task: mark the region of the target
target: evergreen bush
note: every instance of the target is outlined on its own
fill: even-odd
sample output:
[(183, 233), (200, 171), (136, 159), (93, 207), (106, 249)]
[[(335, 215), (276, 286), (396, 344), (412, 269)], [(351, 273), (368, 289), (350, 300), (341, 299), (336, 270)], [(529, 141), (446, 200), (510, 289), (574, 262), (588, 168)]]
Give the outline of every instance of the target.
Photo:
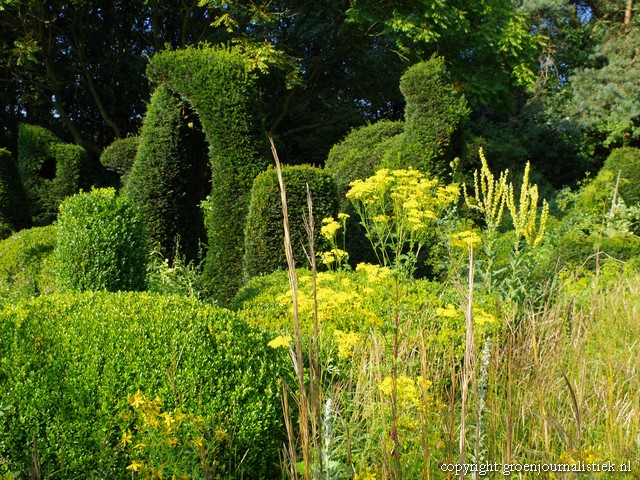
[(41, 127), (22, 123), (19, 127), (18, 148), (18, 166), (28, 198), (34, 223), (38, 225), (45, 225), (50, 223), (56, 218), (58, 206), (65, 197), (78, 192), (82, 188), (88, 188), (89, 158), (87, 152), (81, 147), (63, 142), (49, 131)]
[[(13, 478), (29, 478), (34, 469), (44, 478), (86, 479), (91, 478), (125, 478), (133, 476), (127, 466), (139, 459), (147, 468), (154, 467), (169, 476), (176, 465), (190, 460), (197, 470), (182, 478), (280, 478), (279, 453), (285, 439), (281, 405), (282, 379), (288, 379), (290, 366), (286, 350), (268, 347), (271, 337), (250, 328), (230, 312), (183, 297), (133, 293), (84, 292), (49, 295), (8, 307), (0, 312), (0, 454), (3, 470), (13, 473)], [(161, 399), (163, 411), (180, 412), (200, 423), (201, 447), (193, 444), (178, 452), (166, 445), (171, 435), (165, 437), (165, 456), (142, 457), (143, 447), (127, 449), (126, 435), (146, 435), (142, 428), (130, 414), (132, 402), (143, 397)], [(168, 419), (159, 419), (164, 427)]]
[(628, 207), (629, 206), (640, 204), (640, 149), (628, 147), (614, 149), (605, 162), (603, 170), (613, 172), (613, 179), (617, 179), (618, 171), (621, 171), (620, 183), (618, 188), (618, 192)]
[(28, 203), (26, 195), (17, 166), (10, 152), (5, 149), (0, 148), (0, 224), (5, 225), (5, 233), (0, 232), (0, 239), (6, 238), (8, 233), (29, 227), (31, 223), (31, 218), (28, 207)]
[[(287, 265), (284, 249), (284, 238), (282, 218), (282, 205), (276, 169), (269, 169), (256, 177), (253, 185), (246, 227), (245, 240), (244, 273), (246, 278), (270, 272), (280, 268), (285, 269)], [(326, 217), (334, 217), (339, 209), (335, 182), (330, 173), (324, 170), (308, 166), (284, 166), (283, 177), (286, 191), (291, 239), (295, 259), (298, 265), (306, 264), (306, 258), (303, 247), (308, 245), (307, 235), (304, 226), (304, 219), (308, 217), (306, 187), (307, 183), (311, 193), (315, 226), (315, 245), (316, 253), (329, 246), (320, 234), (321, 220)]]
[(147, 252), (142, 217), (138, 210), (123, 197), (116, 196), (115, 189), (109, 188), (95, 190), (70, 197), (61, 204), (57, 230), (58, 241), (54, 253), (55, 267), (61, 286), (74, 291), (94, 290), (118, 291), (123, 290), (143, 290), (145, 286)]
[(34, 296), (45, 293), (52, 293), (56, 289), (54, 276), (51, 267), (51, 259), (56, 240), (56, 227), (52, 225), (43, 227), (36, 227), (25, 229), (13, 234), (8, 238), (0, 242), (0, 309), (4, 298), (7, 303), (16, 301), (22, 298)]
[(125, 138), (116, 139), (112, 144), (105, 148), (100, 157), (100, 163), (109, 171), (114, 172), (119, 176), (121, 184), (124, 184), (128, 175), (132, 168), (140, 141), (139, 136), (130, 136)]
[(166, 259), (177, 253), (184, 255), (188, 261), (196, 259), (200, 243), (205, 241), (204, 224), (200, 204), (205, 197), (207, 162), (206, 142), (202, 133), (196, 127), (197, 120), (183, 100), (164, 86), (159, 86), (152, 96), (142, 128), (136, 158), (124, 187), (124, 194), (134, 204), (139, 206), (143, 215), (149, 241)]
[(256, 65), (235, 50), (207, 48), (159, 52), (150, 61), (147, 74), (152, 82), (164, 84), (189, 102), (200, 120), (209, 148), (209, 155), (212, 178), (210, 196), (204, 204), (208, 244), (204, 273), (214, 298), (223, 303), (231, 301), (243, 279), (242, 262), (244, 251), (244, 232), (250, 192), (254, 178), (271, 163), (264, 131), (264, 114), (258, 94), (253, 71)]
[(354, 130), (330, 150), (325, 166), (334, 175), (339, 193), (342, 197), (346, 192), (351, 182), (357, 179), (363, 180), (373, 175), (382, 162), (385, 156), (389, 151), (389, 141), (403, 133), (405, 123), (382, 120), (377, 122)]
[(410, 166), (438, 177), (443, 180), (447, 178), (448, 165), (454, 155), (451, 156), (452, 138), (461, 124), (468, 116), (470, 111), (463, 95), (456, 93), (442, 57), (433, 57), (429, 60), (419, 63), (409, 68), (401, 78), (400, 89), (406, 100), (405, 117), (405, 132), (402, 165), (392, 166), (396, 168), (406, 168)]

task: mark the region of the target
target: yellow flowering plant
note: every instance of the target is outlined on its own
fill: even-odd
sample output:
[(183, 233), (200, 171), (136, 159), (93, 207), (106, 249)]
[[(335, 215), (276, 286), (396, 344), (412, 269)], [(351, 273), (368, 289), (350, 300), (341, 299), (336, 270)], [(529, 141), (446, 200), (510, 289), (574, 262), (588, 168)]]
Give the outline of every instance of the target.
[(120, 448), (128, 455), (129, 463), (126, 469), (131, 472), (132, 478), (156, 479), (169, 478), (183, 479), (200, 478), (209, 478), (208, 475), (217, 471), (222, 474), (224, 466), (216, 464), (216, 453), (229, 439), (228, 433), (223, 428), (212, 431), (211, 425), (202, 418), (194, 415), (182, 412), (179, 408), (169, 410), (163, 408), (162, 400), (158, 397), (152, 398), (139, 391), (127, 398), (128, 408), (119, 415), (126, 425), (122, 431), (120, 439)]
[(445, 211), (455, 203), (459, 196), (459, 188), (455, 184), (442, 186), (437, 179), (428, 178), (419, 171), (410, 168), (406, 170), (380, 169), (372, 176), (365, 180), (357, 180), (351, 183), (346, 196), (352, 203), (361, 220), (380, 264), (409, 273), (413, 271), (420, 250), (428, 243), (435, 224)]
[[(329, 251), (317, 253), (324, 264), (330, 269), (335, 271), (348, 267), (348, 254), (345, 249), (345, 240), (346, 222), (349, 217), (347, 213), (339, 213), (337, 221), (331, 217), (322, 219), (321, 234), (328, 242), (331, 247)], [(337, 237), (340, 230), (342, 231), (342, 248), (338, 248), (338, 242)]]

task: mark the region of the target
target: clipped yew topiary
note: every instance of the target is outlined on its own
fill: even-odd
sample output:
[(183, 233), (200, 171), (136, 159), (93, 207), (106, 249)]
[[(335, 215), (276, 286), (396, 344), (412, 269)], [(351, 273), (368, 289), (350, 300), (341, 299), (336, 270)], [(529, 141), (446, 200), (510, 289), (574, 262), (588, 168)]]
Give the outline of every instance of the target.
[(410, 166), (445, 180), (449, 162), (453, 159), (450, 150), (452, 137), (470, 113), (466, 100), (462, 94), (456, 93), (442, 57), (433, 57), (429, 60), (419, 63), (409, 68), (401, 78), (400, 89), (406, 100), (405, 117), (405, 133), (402, 163), (395, 168), (406, 168)]
[[(0, 224), (4, 225), (6, 233), (27, 228), (31, 225), (31, 217), (29, 212), (28, 203), (26, 195), (17, 166), (10, 152), (5, 149), (0, 149)], [(0, 233), (0, 239), (4, 238), (8, 235)]]
[(45, 225), (50, 223), (56, 218), (58, 206), (64, 198), (79, 191), (81, 187), (87, 187), (82, 177), (87, 177), (89, 158), (87, 152), (80, 146), (64, 143), (49, 131), (41, 127), (22, 123), (19, 127), (18, 148), (18, 166), (28, 198), (35, 225)]
[[(276, 169), (269, 169), (256, 177), (251, 192), (251, 197), (245, 235), (244, 271), (247, 278), (287, 267), (284, 249), (284, 238), (282, 216), (282, 205)], [(284, 166), (283, 177), (286, 191), (291, 239), (297, 265), (306, 265), (306, 258), (303, 247), (308, 245), (307, 235), (304, 226), (304, 219), (308, 217), (306, 185), (308, 184), (312, 199), (315, 224), (315, 233), (316, 253), (329, 246), (320, 234), (321, 220), (326, 217), (333, 217), (337, 214), (338, 206), (337, 191), (334, 179), (328, 171), (308, 166)]]
[(208, 248), (204, 272), (214, 299), (222, 303), (230, 302), (242, 282), (242, 260), (244, 252), (244, 236), (246, 215), (248, 210), (249, 195), (254, 178), (271, 163), (264, 131), (264, 116), (254, 75), (255, 64), (235, 50), (206, 47), (160, 52), (149, 61), (148, 74), (151, 81), (157, 84), (162, 84), (188, 102), (198, 116), (209, 147), (209, 155), (211, 174), (211, 193), (204, 206), (208, 243)]
[(111, 145), (105, 148), (100, 157), (101, 164), (110, 172), (114, 172), (119, 176), (121, 183), (125, 183), (128, 175), (133, 165), (137, 152), (140, 140), (139, 136), (131, 136), (114, 140)]
[(136, 158), (123, 190), (128, 199), (141, 208), (148, 237), (153, 248), (159, 247), (160, 253), (166, 258), (172, 258), (177, 252), (188, 260), (196, 259), (200, 243), (205, 241), (203, 217), (199, 206), (204, 197), (207, 186), (207, 150), (204, 135), (196, 127), (197, 119), (187, 104), (178, 96), (162, 84), (156, 90), (152, 96), (142, 128)]
[(125, 197), (117, 196), (113, 187), (75, 195), (61, 203), (57, 229), (57, 243), (54, 252), (55, 269), (61, 286), (66, 289), (75, 291), (96, 290), (116, 291), (133, 290), (143, 290), (146, 285), (146, 263), (147, 257), (146, 242), (141, 213)]

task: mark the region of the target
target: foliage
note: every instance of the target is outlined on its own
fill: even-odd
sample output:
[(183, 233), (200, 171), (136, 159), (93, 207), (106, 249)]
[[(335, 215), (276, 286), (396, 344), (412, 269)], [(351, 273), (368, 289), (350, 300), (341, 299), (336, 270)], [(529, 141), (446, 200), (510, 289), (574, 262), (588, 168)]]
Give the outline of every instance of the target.
[(640, 149), (636, 148), (625, 147), (614, 149), (606, 160), (602, 170), (604, 172), (608, 171), (613, 173), (616, 180), (620, 170), (620, 182), (618, 186), (618, 193), (628, 206), (640, 205), (640, 193), (638, 186), (640, 183)]
[[(6, 226), (8, 233), (30, 227), (31, 222), (31, 217), (29, 212), (27, 198), (17, 166), (10, 152), (0, 148), (0, 224)], [(4, 238), (8, 235), (0, 234), (0, 239)]]
[[(127, 467), (144, 454), (159, 448), (126, 400), (137, 397), (139, 406), (144, 399), (161, 398), (163, 413), (174, 415), (179, 411), (205, 421), (194, 420), (205, 433), (206, 464), (189, 478), (214, 478), (206, 472), (215, 472), (215, 478), (273, 478), (279, 475), (278, 452), (283, 438), (283, 427), (280, 409), (280, 377), (286, 377), (285, 356), (267, 346), (268, 337), (249, 328), (228, 311), (180, 297), (132, 293), (85, 292), (80, 294), (46, 296), (5, 308), (0, 314), (0, 406), (0, 453), (4, 466), (18, 478), (37, 470), (44, 479), (59, 474), (70, 479), (93, 478), (124, 478), (131, 475)], [(152, 465), (167, 472), (189, 461), (186, 451), (182, 456), (154, 456)], [(148, 444), (133, 448), (125, 441), (127, 432)], [(162, 451), (167, 455), (171, 450), (169, 443)]]
[(230, 301), (242, 282), (242, 261), (244, 246), (245, 221), (248, 208), (250, 191), (254, 177), (269, 165), (263, 129), (263, 114), (256, 90), (251, 62), (236, 51), (211, 48), (192, 48), (181, 51), (165, 51), (154, 56), (149, 66), (148, 74), (152, 81), (164, 84), (169, 91), (175, 92), (187, 100), (197, 114), (209, 146), (210, 166), (212, 175), (210, 195), (204, 205), (208, 244), (208, 250), (204, 273), (214, 298), (221, 302)]
[(54, 251), (55, 269), (62, 287), (74, 291), (95, 290), (117, 291), (122, 290), (141, 290), (145, 289), (146, 261), (146, 250), (143, 220), (138, 210), (123, 197), (116, 196), (115, 189), (96, 189), (89, 193), (82, 193), (69, 198), (61, 204), (57, 228), (57, 244)]
[(150, 253), (147, 269), (147, 290), (150, 292), (168, 295), (179, 295), (200, 300), (206, 300), (206, 288), (202, 276), (201, 265), (197, 265), (192, 261), (188, 261), (179, 252), (175, 252), (173, 258), (164, 257), (157, 248)]
[(444, 180), (449, 169), (452, 136), (470, 113), (465, 97), (455, 92), (443, 58), (433, 56), (430, 60), (416, 64), (407, 70), (401, 79), (400, 88), (406, 100), (404, 141), (401, 165), (395, 164), (392, 159), (387, 165), (391, 168), (403, 168), (412, 167)]
[(21, 299), (39, 295), (45, 293), (53, 293), (56, 289), (55, 277), (52, 271), (52, 255), (56, 242), (56, 226), (47, 226), (45, 227), (35, 227), (15, 233), (0, 243), (0, 306), (5, 303), (16, 303)]
[[(284, 249), (284, 235), (282, 221), (282, 205), (277, 174), (274, 169), (269, 169), (256, 177), (252, 188), (245, 233), (244, 273), (247, 279), (260, 274), (268, 273), (287, 266)], [(311, 195), (315, 223), (319, 224), (322, 218), (335, 215), (338, 211), (336, 186), (331, 174), (323, 170), (308, 166), (285, 166), (282, 172), (287, 198), (291, 241), (294, 249), (294, 258), (301, 264), (305, 264), (305, 248), (308, 253), (308, 241), (304, 221), (309, 218), (307, 202), (307, 184)], [(316, 227), (315, 236), (316, 252), (328, 246)]]
[(334, 145), (329, 153), (325, 166), (335, 176), (338, 191), (341, 196), (345, 194), (350, 183), (355, 180), (362, 180), (374, 174), (377, 167), (381, 165), (389, 149), (388, 145), (394, 138), (403, 133), (404, 129), (404, 123), (381, 120), (372, 124), (358, 128), (349, 133), (341, 142)]
[(182, 99), (162, 84), (153, 93), (141, 131), (136, 157), (124, 188), (124, 195), (134, 204), (139, 206), (143, 217), (150, 245), (157, 245), (162, 255), (166, 257), (177, 250), (189, 260), (196, 259), (201, 241), (205, 240), (204, 226), (200, 204), (206, 195), (207, 151), (203, 133), (196, 126), (197, 120), (194, 113)]
[(459, 193), (458, 185), (441, 186), (437, 179), (430, 179), (418, 171), (410, 168), (406, 170), (395, 170), (381, 169), (374, 175), (365, 180), (357, 180), (351, 183), (351, 187), (346, 197), (352, 201), (366, 231), (380, 264), (409, 273), (413, 272), (421, 249), (433, 242), (434, 226), (457, 201)]
[(436, 53), (446, 59), (453, 75), (453, 79), (474, 106), (489, 105), (508, 110), (514, 89), (526, 89), (535, 82), (537, 66), (538, 37), (529, 29), (525, 18), (510, 0), (487, 1), (463, 0), (453, 4), (444, 0), (429, 2), (384, 2), (369, 0), (352, 1), (347, 14), (349, 19), (370, 29), (373, 33), (391, 37), (403, 56), (413, 61), (425, 59)]
[(117, 139), (104, 149), (100, 156), (100, 161), (107, 170), (112, 171), (118, 174), (122, 184), (126, 183), (127, 177), (133, 165), (140, 142), (140, 136), (127, 136), (129, 137)]
[(613, 27), (610, 36), (597, 46), (592, 56), (593, 65), (578, 70), (570, 79), (573, 91), (572, 115), (582, 126), (602, 134), (605, 146), (622, 146), (640, 140), (640, 125), (638, 119), (638, 112), (640, 105), (635, 94), (640, 86), (638, 82), (640, 75), (640, 64), (637, 59), (640, 48), (640, 33), (635, 28), (623, 34)]
[(32, 212), (33, 220), (36, 225), (49, 224), (55, 219), (60, 202), (66, 197), (78, 192), (82, 186), (86, 187), (88, 179), (87, 171), (89, 159), (86, 151), (79, 146), (64, 143), (50, 132), (42, 127), (21, 123), (19, 131), (18, 152), (18, 166), (27, 194)]

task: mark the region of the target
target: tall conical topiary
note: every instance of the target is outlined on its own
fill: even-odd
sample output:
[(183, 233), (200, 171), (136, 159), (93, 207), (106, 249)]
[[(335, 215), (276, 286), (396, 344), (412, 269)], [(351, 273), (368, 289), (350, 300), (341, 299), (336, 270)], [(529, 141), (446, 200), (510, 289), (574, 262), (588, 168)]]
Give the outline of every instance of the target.
[(204, 135), (197, 127), (198, 120), (192, 110), (177, 94), (173, 93), (165, 86), (161, 84), (152, 96), (142, 128), (135, 160), (124, 187), (124, 193), (132, 202), (140, 207), (145, 221), (148, 237), (153, 247), (159, 246), (161, 254), (170, 258), (178, 251), (189, 260), (196, 259), (200, 242), (205, 242), (203, 217), (198, 204), (204, 199), (207, 183), (207, 151)]
[(27, 197), (19, 174), (17, 165), (10, 152), (5, 149), (0, 149), (0, 239), (7, 237), (10, 232), (30, 227), (31, 225), (31, 216), (29, 211)]

